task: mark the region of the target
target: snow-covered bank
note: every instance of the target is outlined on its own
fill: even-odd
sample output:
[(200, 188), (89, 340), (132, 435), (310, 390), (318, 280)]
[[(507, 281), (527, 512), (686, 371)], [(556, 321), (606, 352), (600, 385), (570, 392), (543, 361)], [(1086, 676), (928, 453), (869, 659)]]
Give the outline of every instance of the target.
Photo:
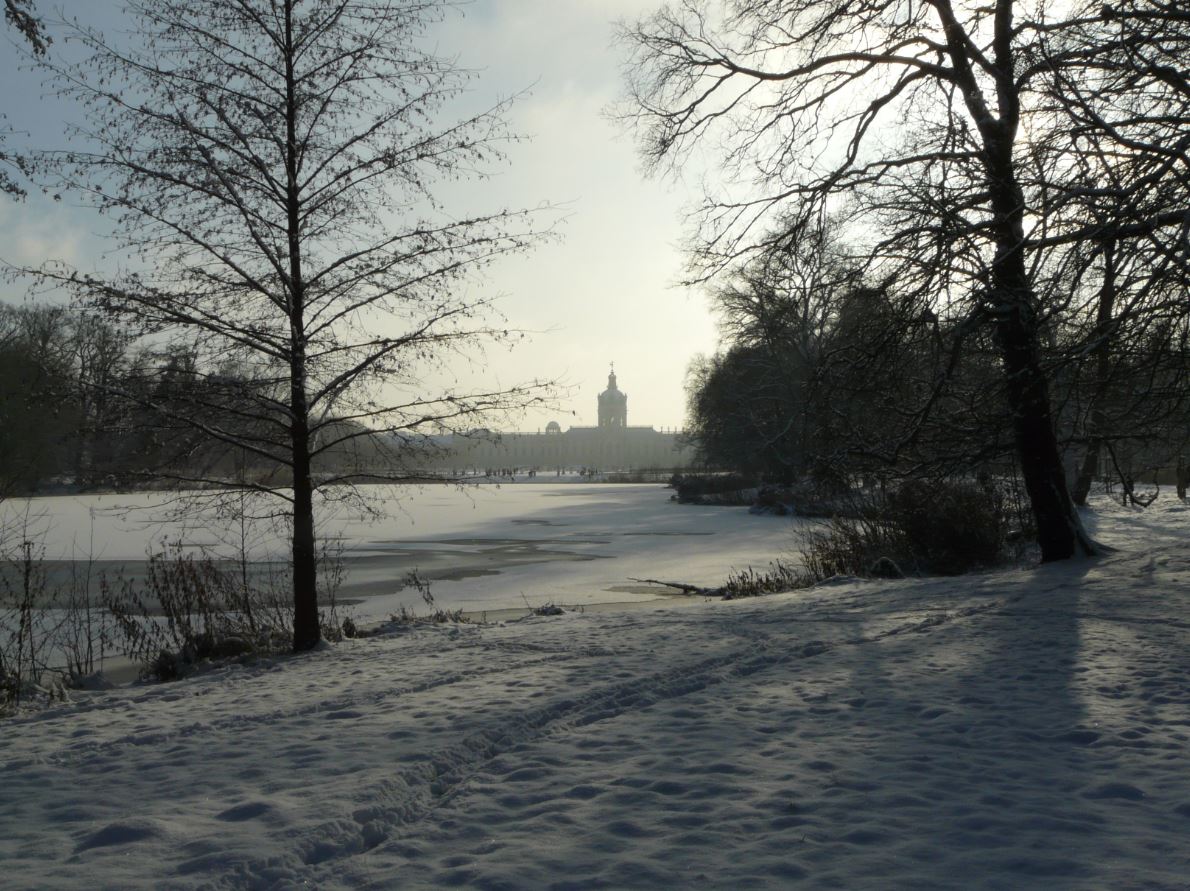
[(0, 725), (0, 852), (4, 883), (14, 888), (789, 888), (1185, 888), (1190, 864), (1190, 556), (1174, 535), (1185, 515), (1174, 511), (1101, 515), (1098, 534), (1125, 550), (1098, 561), (954, 579), (838, 584), (762, 600), (531, 619), (501, 626), (434, 628), (336, 646), (300, 659), (220, 670), (176, 684), (82, 695), (78, 703)]

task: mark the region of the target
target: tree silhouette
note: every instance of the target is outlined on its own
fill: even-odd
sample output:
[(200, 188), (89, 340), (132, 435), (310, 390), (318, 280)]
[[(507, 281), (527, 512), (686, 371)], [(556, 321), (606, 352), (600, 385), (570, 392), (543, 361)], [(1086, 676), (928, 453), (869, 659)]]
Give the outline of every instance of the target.
[[(870, 269), (908, 294), (922, 295), (952, 331), (987, 325), (993, 330), (1018, 461), (1034, 514), (1043, 561), (1095, 552), (1070, 498), (1056, 432), (1045, 351), (1054, 313), (1067, 305), (1069, 295), (1039, 285), (1053, 253), (1087, 235), (1066, 225), (1050, 188), (1063, 166), (1033, 153), (1033, 136), (1072, 124), (1071, 111), (1049, 101), (1056, 79), (1095, 70), (1117, 34), (1104, 26), (1101, 11), (1021, 0), (742, 0), (723, 4), (680, 0), (620, 32), (632, 54), (626, 66), (628, 94), (619, 114), (638, 132), (643, 155), (654, 171), (682, 167), (700, 149), (715, 146), (721, 190), (711, 192), (694, 216), (697, 234), (691, 254), (691, 282), (705, 281), (751, 256), (783, 250), (804, 228), (830, 216), (862, 240)], [(1161, 5), (1167, 22), (1177, 18), (1175, 4), (1135, 0), (1126, 12), (1140, 34)], [(1118, 93), (1144, 101), (1144, 83), (1125, 75), (1116, 81)], [(1148, 81), (1173, 78), (1168, 91), (1180, 92), (1185, 80), (1151, 64)], [(905, 436), (906, 449), (917, 440), (912, 428)]]
[[(111, 220), (129, 255), (123, 272), (106, 278), (55, 266), (38, 271), (46, 285), (71, 287), (84, 300), (136, 323), (143, 334), (184, 338), (198, 357), (193, 373), (214, 385), (190, 387), (193, 405), (188, 411), (185, 388), (158, 403), (150, 390), (127, 394), (235, 452), (277, 468), (279, 476), (237, 481), (196, 468), (181, 482), (241, 486), (281, 499), (292, 524), (294, 649), (307, 649), (319, 641), (314, 500), (342, 493), (364, 471), (320, 471), (320, 459), (353, 443), (367, 442), (369, 480), (406, 480), (429, 433), (497, 411), (515, 409), (542, 398), (539, 385), (465, 391), (425, 383), (485, 342), (515, 339), (494, 315), (489, 299), (472, 295), (467, 277), (500, 255), (525, 250), (541, 237), (530, 212), (502, 210), (478, 215), (451, 215), (437, 199), (442, 182), (472, 177), (503, 157), (505, 103), (447, 124), (439, 121), (445, 103), (461, 90), (468, 76), (453, 62), (426, 50), (425, 32), (452, 4), (388, 0), (136, 0), (127, 5), (134, 26), (118, 44), (76, 25), (71, 36), (91, 52), (80, 66), (58, 69), (59, 83), (87, 107), (86, 121), (73, 135), (79, 150), (42, 158), (58, 184), (86, 198)], [(232, 380), (218, 373), (231, 360), (237, 365), (236, 395), (218, 408), (208, 402)]]

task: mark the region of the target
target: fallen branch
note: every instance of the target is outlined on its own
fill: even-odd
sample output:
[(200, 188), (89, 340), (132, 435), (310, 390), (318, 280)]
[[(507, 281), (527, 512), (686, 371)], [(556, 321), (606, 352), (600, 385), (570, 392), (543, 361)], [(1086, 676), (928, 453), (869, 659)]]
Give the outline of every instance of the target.
[(678, 590), (688, 596), (719, 596), (723, 591), (719, 588), (707, 588), (684, 583), (670, 582), (652, 579), (639, 579), (630, 577), (630, 581), (648, 584), (660, 585)]

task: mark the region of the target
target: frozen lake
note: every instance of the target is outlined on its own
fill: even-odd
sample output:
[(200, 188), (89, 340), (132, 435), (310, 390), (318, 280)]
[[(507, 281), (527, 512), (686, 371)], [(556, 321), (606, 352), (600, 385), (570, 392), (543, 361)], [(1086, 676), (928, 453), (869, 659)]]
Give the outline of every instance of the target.
[[(658, 484), (513, 483), (458, 488), (442, 485), (385, 489), (378, 516), (368, 517), (341, 509), (325, 512), (319, 519), (319, 534), (342, 544), (346, 576), (338, 596), (359, 601), (353, 611), (360, 619), (383, 618), (402, 607), (425, 611), (418, 591), (401, 587), (401, 579), (413, 569), (430, 582), (437, 606), (477, 612), (524, 608), (549, 603), (579, 606), (658, 599), (665, 590), (631, 581), (636, 577), (709, 585), (720, 584), (731, 569), (764, 568), (776, 557), (791, 557), (795, 549), (794, 520), (750, 513), (745, 508), (680, 505), (670, 500), (672, 491)], [(45, 557), (60, 568), (91, 557), (97, 570), (137, 572), (148, 552), (171, 542), (228, 556), (241, 536), (238, 523), (212, 513), (183, 520), (176, 515), (176, 505), (165, 495), (140, 493), (49, 497), (5, 504), (6, 515), (25, 510), (46, 547)], [(250, 551), (257, 561), (285, 558), (286, 543), (274, 533), (254, 531)]]

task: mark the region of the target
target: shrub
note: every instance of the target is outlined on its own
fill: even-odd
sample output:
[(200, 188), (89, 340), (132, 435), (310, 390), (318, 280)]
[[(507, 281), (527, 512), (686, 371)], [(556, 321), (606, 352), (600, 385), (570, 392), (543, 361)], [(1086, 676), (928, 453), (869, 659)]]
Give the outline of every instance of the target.
[(872, 569), (885, 560), (896, 560), (891, 554), (900, 554), (904, 549), (892, 527), (871, 517), (854, 518), (835, 516), (821, 526), (803, 531), (802, 553), (807, 572), (814, 581), (821, 581), (836, 576), (852, 576), (865, 577), (878, 575)]
[(753, 503), (754, 512), (770, 513), (779, 516), (784, 516), (798, 512), (787, 488), (780, 486), (766, 485), (759, 488)]
[(888, 499), (887, 509), (889, 520), (904, 538), (910, 554), (924, 571), (944, 575), (960, 574), (974, 568), (996, 564), (1002, 554), (1008, 529), (1003, 493), (994, 486), (966, 482), (931, 484), (924, 481), (909, 481), (894, 491)]
[(43, 541), (48, 528), (47, 518), (27, 506), (13, 517), (0, 517), (0, 711), (8, 711), (41, 699), (52, 701), (65, 696), (65, 690), (94, 682), (93, 677), (101, 670), (111, 641), (112, 625), (93, 590), (95, 563), (90, 554), (61, 567), (47, 561)]
[(426, 614), (420, 614), (402, 605), (397, 613), (391, 615), (387, 625), (388, 629), (428, 624), (472, 624), (471, 618), (465, 615), (462, 609), (448, 610), (436, 606), (429, 581), (421, 578), (415, 570), (407, 574), (402, 580), (399, 590), (409, 587), (416, 589), (429, 610)]
[[(707, 496), (725, 495), (755, 488), (759, 482), (756, 478), (735, 473), (707, 473), (703, 474), (675, 474), (670, 478), (669, 487), (675, 489), (677, 500), (681, 503), (699, 503)], [(721, 500), (714, 503), (727, 503)]]
[(768, 484), (759, 488), (754, 504), (762, 510), (780, 515), (791, 513), (804, 517), (816, 517), (827, 518), (838, 515), (853, 516), (860, 511), (865, 499), (851, 490), (816, 478), (805, 478), (791, 484)]
[(803, 570), (779, 560), (769, 564), (768, 571), (760, 572), (750, 567), (741, 571), (733, 572), (718, 590), (721, 600), (732, 600), (788, 591), (807, 586), (812, 582)]
[[(105, 628), (92, 614), (85, 590), (80, 593), (78, 576), (72, 573), (69, 578), (51, 584), (42, 544), (22, 536), (15, 546), (6, 544), (0, 535), (0, 712), (6, 712), (38, 699), (50, 701), (65, 697), (65, 688), (77, 678), (94, 672), (96, 665), (102, 662)], [(29, 533), (27, 526), (20, 532)]]
[(868, 577), (898, 577), (908, 573), (953, 575), (996, 564), (1007, 558), (1014, 506), (1003, 488), (986, 479), (979, 482), (911, 480), (860, 505), (850, 517), (834, 516), (825, 525), (806, 532), (803, 548), (807, 570), (812, 578), (820, 580), (837, 575)]
[[(244, 567), (217, 560), (208, 553), (193, 554), (175, 544), (149, 556), (144, 580), (101, 580), (103, 599), (116, 624), (123, 654), (144, 666), (143, 675), (159, 680), (170, 680), (184, 675), (191, 666), (204, 661), (285, 651), (291, 644), (293, 608), (286, 572), (248, 573)], [(326, 602), (319, 615), (325, 639), (340, 640), (351, 617), (339, 618), (334, 595), (342, 569), (332, 567), (324, 576)]]

